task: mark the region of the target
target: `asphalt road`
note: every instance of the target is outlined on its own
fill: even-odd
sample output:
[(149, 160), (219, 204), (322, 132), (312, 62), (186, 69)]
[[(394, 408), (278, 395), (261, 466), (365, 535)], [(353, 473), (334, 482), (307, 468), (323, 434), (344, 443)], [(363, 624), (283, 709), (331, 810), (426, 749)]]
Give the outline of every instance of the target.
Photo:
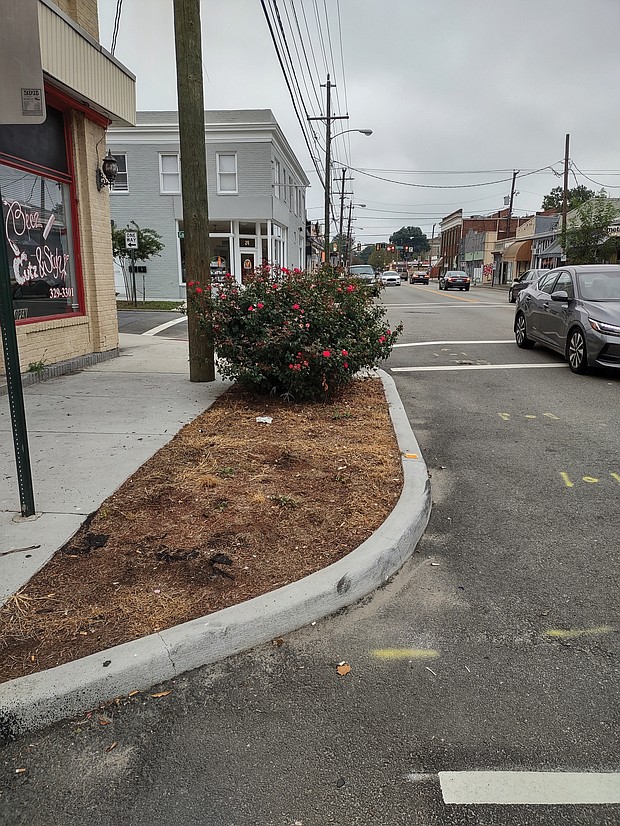
[[(619, 375), (574, 376), (557, 356), (543, 350), (519, 351), (512, 342), (513, 309), (504, 295), (485, 289), (440, 294), (435, 286), (404, 285), (383, 292), (391, 323), (404, 322), (404, 334), (386, 367), (394, 377), (432, 476), (433, 510), (427, 531), (411, 560), (392, 582), (360, 605), (288, 636), (281, 645), (268, 645), (191, 674), (161, 688), (172, 692), (159, 698), (137, 696), (108, 710), (107, 716), (66, 723), (26, 737), (0, 751), (4, 788), (0, 801), (1, 824), (104, 824), (216, 826), (320, 826), (549, 825), (594, 826), (620, 824), (620, 805), (597, 803), (596, 773), (619, 772), (618, 563), (620, 460), (618, 425)], [(559, 790), (547, 779), (499, 772), (562, 772)], [(352, 668), (340, 678), (335, 666), (345, 659)], [(619, 774), (611, 778), (617, 800)]]

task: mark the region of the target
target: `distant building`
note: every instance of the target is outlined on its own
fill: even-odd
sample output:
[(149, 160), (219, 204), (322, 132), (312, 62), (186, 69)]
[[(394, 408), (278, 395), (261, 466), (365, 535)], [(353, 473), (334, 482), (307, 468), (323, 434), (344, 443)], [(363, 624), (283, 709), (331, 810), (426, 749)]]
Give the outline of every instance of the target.
[(441, 273), (450, 270), (465, 269), (465, 257), (463, 242), (465, 238), (470, 231), (481, 233), (495, 233), (495, 238), (505, 238), (514, 237), (517, 228), (527, 219), (514, 217), (509, 218), (509, 209), (501, 210), (488, 216), (476, 215), (464, 218), (462, 208), (441, 219), (440, 227), (441, 249), (440, 253), (441, 259), (439, 263)]
[[(306, 264), (306, 206), (305, 191), (309, 181), (270, 110), (205, 111), (205, 127), (212, 273), (230, 272), (239, 283), (261, 263), (303, 269)], [(111, 215), (116, 225), (122, 227), (131, 221), (159, 232), (165, 246), (160, 256), (148, 260), (145, 281), (146, 299), (176, 299), (185, 297), (185, 253), (178, 118), (177, 111), (137, 112), (137, 128), (115, 128), (110, 130), (108, 141), (121, 170), (111, 194)], [(124, 291), (122, 280), (117, 280), (117, 291)]]

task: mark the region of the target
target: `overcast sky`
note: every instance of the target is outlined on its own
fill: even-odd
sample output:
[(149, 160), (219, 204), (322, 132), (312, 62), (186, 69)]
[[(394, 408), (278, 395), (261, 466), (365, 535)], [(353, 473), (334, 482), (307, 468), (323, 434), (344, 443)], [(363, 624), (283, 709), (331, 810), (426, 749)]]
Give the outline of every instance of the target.
[[(337, 88), (332, 101), (334, 114), (349, 114), (349, 121), (336, 121), (332, 130), (371, 128), (374, 135), (349, 134), (334, 141), (335, 158), (357, 169), (348, 185), (355, 203), (368, 205), (354, 210), (356, 238), (364, 243), (384, 240), (403, 225), (419, 226), (430, 236), (434, 222), (461, 206), (466, 214), (484, 214), (504, 207), (513, 168), (526, 172), (549, 166), (561, 174), (566, 132), (571, 134), (571, 159), (581, 172), (606, 185), (609, 195), (620, 196), (620, 107), (617, 100), (620, 87), (620, 0), (312, 0), (276, 0), (293, 60), (309, 70), (297, 73), (309, 114), (325, 114), (324, 84), (328, 69)], [(202, 0), (202, 12), (205, 109), (270, 108), (312, 182), (307, 198), (309, 218), (321, 220), (323, 194), (285, 83), (260, 0)], [(176, 90), (172, 0), (123, 0), (115, 56), (137, 76), (137, 109), (176, 110)], [(543, 195), (563, 181), (548, 170), (516, 179), (515, 213), (520, 216), (540, 208)], [(100, 40), (110, 50), (118, 0), (99, 0)], [(601, 188), (574, 170), (569, 183)], [(468, 184), (468, 188), (424, 188), (413, 184), (441, 187)], [(325, 125), (313, 122), (320, 139)], [(471, 185), (507, 179), (491, 186)], [(294, 37), (297, 22), (304, 38)], [(271, 15), (275, 0), (265, 0)]]

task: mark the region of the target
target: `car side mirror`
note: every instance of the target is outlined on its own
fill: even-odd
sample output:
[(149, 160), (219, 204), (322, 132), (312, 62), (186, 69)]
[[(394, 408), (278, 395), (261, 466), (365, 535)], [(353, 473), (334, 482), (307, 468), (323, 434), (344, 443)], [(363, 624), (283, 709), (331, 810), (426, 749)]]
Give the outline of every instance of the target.
[(560, 290), (555, 292), (551, 295), (551, 300), (559, 302), (569, 302), (569, 297), (568, 292), (564, 290)]

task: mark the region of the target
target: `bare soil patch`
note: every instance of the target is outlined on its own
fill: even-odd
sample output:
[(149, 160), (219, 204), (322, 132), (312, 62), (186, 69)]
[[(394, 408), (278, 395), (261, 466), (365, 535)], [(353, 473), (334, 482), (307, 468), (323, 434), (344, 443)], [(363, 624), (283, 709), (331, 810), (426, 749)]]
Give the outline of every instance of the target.
[[(233, 386), (215, 404), (183, 429), (103, 503), (75, 535), (31, 581), (0, 610), (0, 681), (43, 670), (233, 605), (299, 579), (334, 562), (358, 546), (378, 528), (392, 510), (402, 489), (401, 461), (381, 381), (373, 378), (355, 381), (334, 403), (292, 404), (279, 399), (258, 399)], [(272, 424), (256, 422), (256, 418), (272, 417)]]

